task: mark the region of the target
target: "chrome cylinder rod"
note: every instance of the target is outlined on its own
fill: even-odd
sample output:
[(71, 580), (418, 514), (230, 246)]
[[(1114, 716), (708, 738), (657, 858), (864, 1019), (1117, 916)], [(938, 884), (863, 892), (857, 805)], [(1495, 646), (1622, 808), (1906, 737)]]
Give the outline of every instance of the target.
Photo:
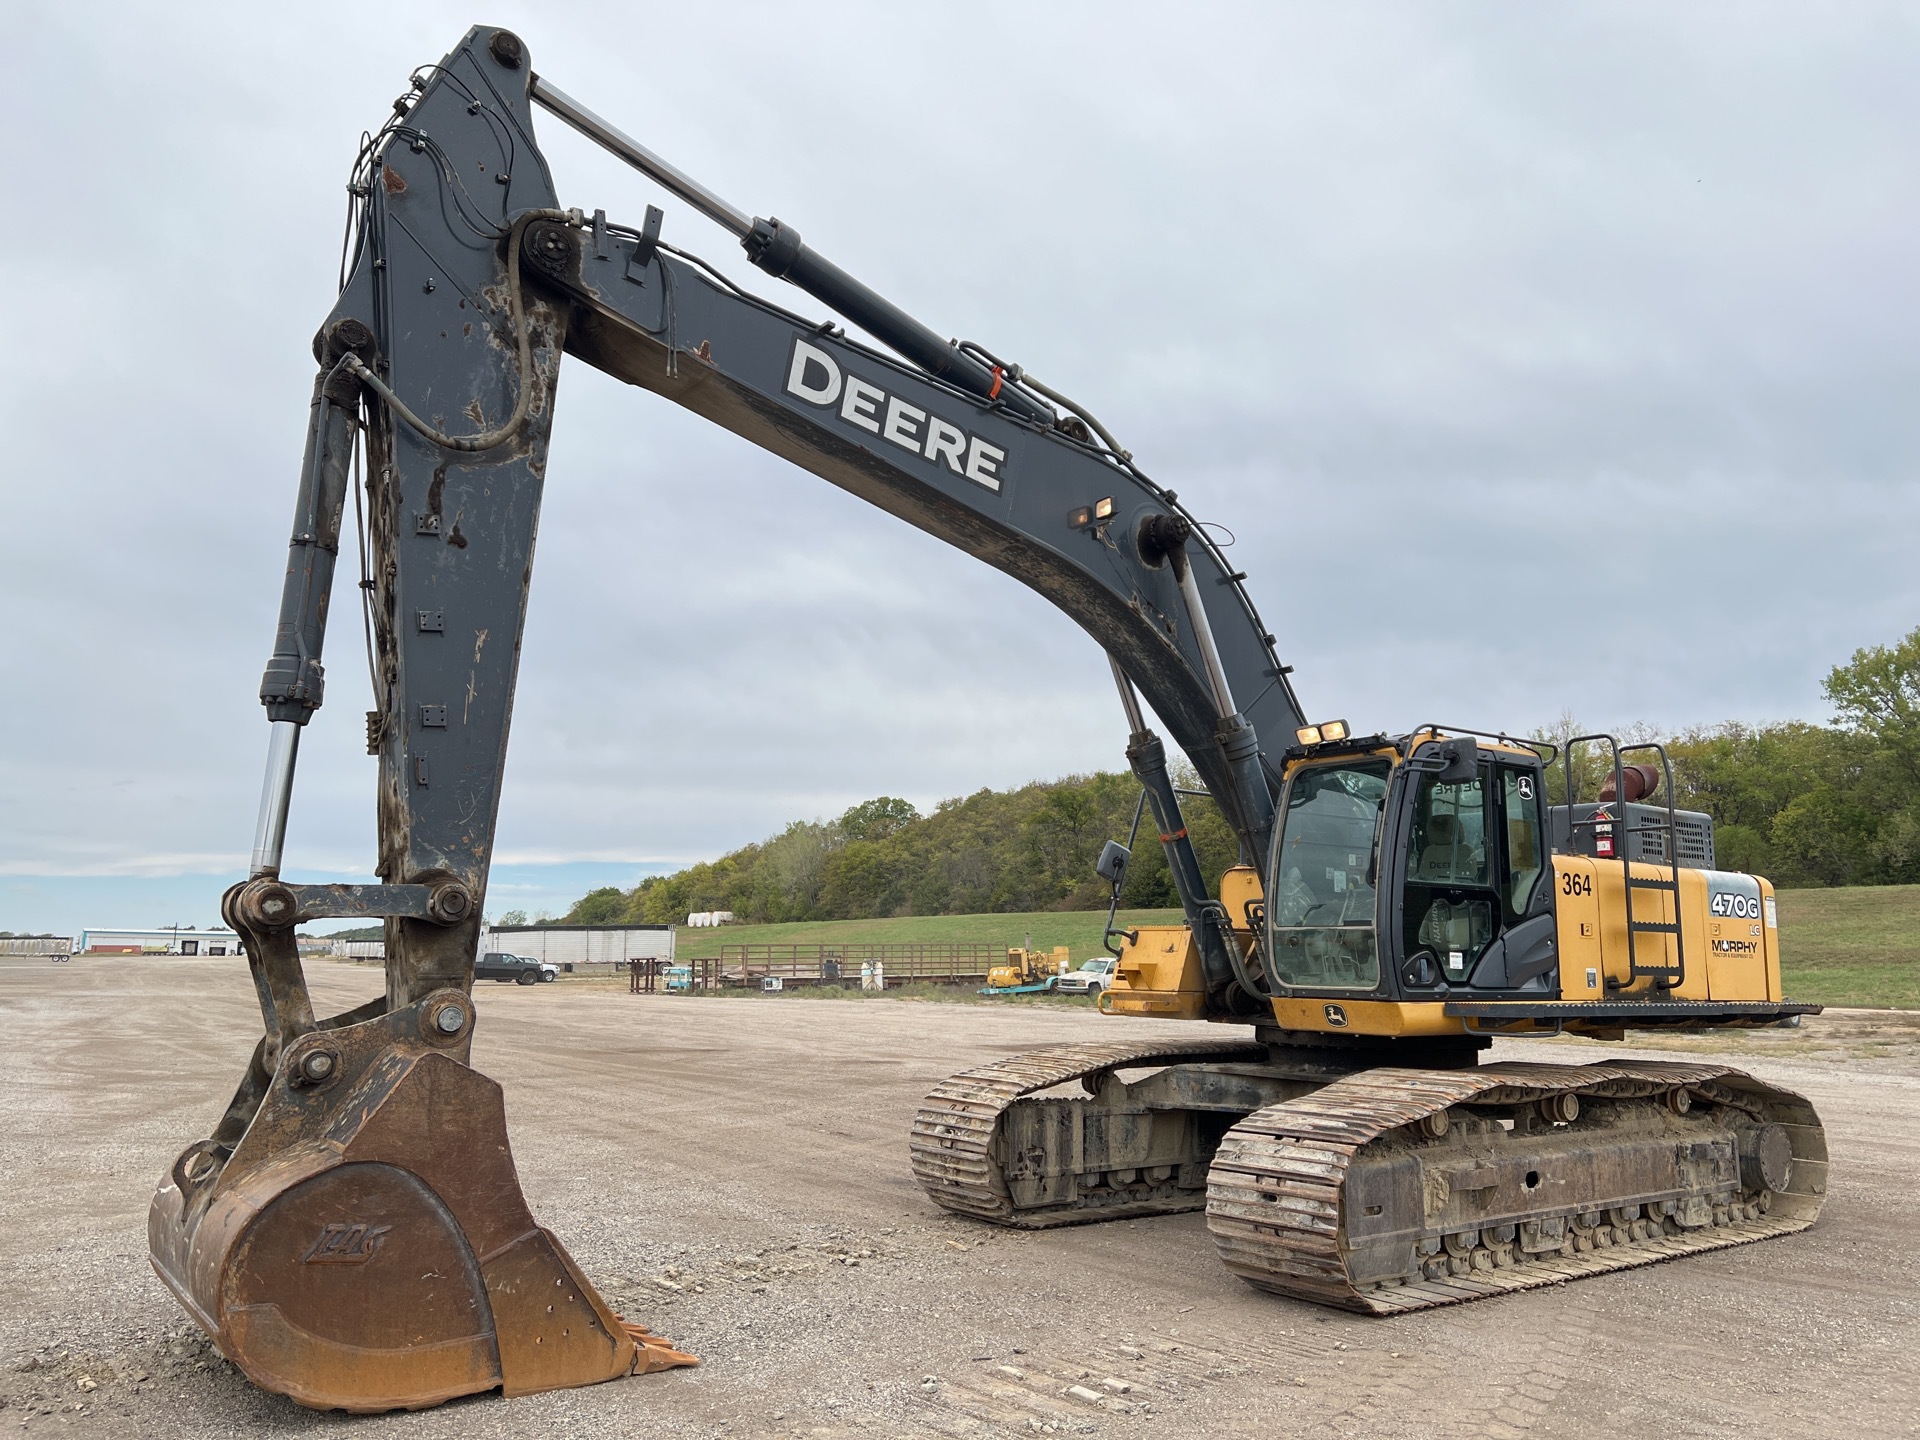
[(659, 183), (671, 193), (743, 239), (753, 231), (753, 219), (539, 76), (533, 77), (531, 97), (537, 103), (592, 140)]
[(1137, 694), (1131, 681), (1114, 657), (1109, 653), (1108, 658), (1131, 734), (1137, 735), (1145, 731), (1146, 727)]
[(1208, 682), (1216, 705), (1218, 717), (1223, 720), (1238, 713), (1193, 574), (1193, 566), (1181, 559), (1175, 565), (1180, 592), (1201, 652)]
[(277, 877), (281, 866), (301, 725), (289, 720), (270, 722), (270, 744), (249, 871), (250, 878)]

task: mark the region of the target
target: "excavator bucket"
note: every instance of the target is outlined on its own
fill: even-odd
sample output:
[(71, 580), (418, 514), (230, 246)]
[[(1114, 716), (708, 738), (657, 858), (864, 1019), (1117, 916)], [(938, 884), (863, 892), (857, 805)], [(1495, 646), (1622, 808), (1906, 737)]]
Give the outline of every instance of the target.
[(470, 1040), (474, 1017), (470, 997), (448, 988), (391, 1013), (326, 1022), (285, 1048), (268, 1074), (264, 1043), (228, 1117), (256, 1106), (230, 1155), (216, 1137), (187, 1148), (153, 1198), (149, 1224), (154, 1269), (225, 1355), (257, 1385), (311, 1407), (363, 1412), (422, 1408), (494, 1387), (516, 1396), (699, 1362), (613, 1313), (555, 1237), (533, 1220), (519, 1186), (507, 1139), (501, 1088), (456, 1058)]

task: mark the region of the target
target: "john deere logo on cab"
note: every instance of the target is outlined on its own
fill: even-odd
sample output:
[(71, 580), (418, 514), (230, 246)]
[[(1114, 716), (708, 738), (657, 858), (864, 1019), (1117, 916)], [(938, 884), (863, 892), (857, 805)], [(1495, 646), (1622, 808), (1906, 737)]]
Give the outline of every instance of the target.
[(824, 408), (838, 407), (839, 418), (997, 494), (1002, 488), (1000, 470), (1006, 459), (1005, 451), (943, 418), (916, 407), (843, 368), (831, 353), (796, 337), (785, 388), (788, 393), (812, 405)]

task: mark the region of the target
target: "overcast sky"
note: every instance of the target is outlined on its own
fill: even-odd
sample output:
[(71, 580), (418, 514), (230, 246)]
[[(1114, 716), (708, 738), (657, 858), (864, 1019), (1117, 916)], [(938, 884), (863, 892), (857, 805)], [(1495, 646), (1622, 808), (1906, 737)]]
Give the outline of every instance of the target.
[[(438, 59), (476, 19), (515, 27), (542, 73), (746, 210), (771, 215), (942, 333), (979, 340), (1083, 401), (1199, 515), (1225, 524), (1310, 716), (1393, 730), (1430, 718), (1485, 727), (1827, 718), (1819, 683), (1831, 665), (1920, 624), (1915, 314), (1920, 230), (1920, 10), (1848, 5), (572, 5), (15, 6), (13, 80), (5, 90), (10, 342), (0, 354), (5, 516), (0, 539), (0, 930), (214, 921), (219, 889), (245, 865), (267, 733), (256, 690), (272, 633), (311, 379), (310, 336), (331, 305), (348, 164), (417, 64)], [(882, 792), (918, 802), (1123, 763), (1124, 730), (1098, 646), (1024, 587), (662, 401), (571, 362), (563, 372), (490, 910), (544, 904), (723, 850)], [(305, 737), (288, 868), (306, 879), (371, 875), (374, 770), (361, 745), (366, 679), (350, 602), (329, 639), (329, 702)], [(536, 118), (563, 201), (633, 222), (661, 202), (668, 237), (807, 314), (819, 306), (750, 269), (731, 238), (543, 114)]]

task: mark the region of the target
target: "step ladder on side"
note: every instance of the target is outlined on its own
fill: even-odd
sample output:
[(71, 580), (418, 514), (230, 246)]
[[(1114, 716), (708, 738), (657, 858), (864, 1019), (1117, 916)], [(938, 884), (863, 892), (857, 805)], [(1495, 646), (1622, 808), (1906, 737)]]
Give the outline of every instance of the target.
[[(1621, 746), (1611, 734), (1572, 737), (1566, 744), (1567, 809), (1570, 841), (1581, 828), (1593, 829), (1597, 859), (1602, 835), (1612, 837), (1614, 854), (1622, 864), (1629, 963), (1627, 977), (1608, 976), (1608, 990), (1625, 990), (1649, 979), (1656, 994), (1666, 994), (1683, 986), (1686, 974), (1684, 939), (1680, 922), (1679, 852), (1675, 795), (1671, 763), (1663, 746), (1653, 741)], [(1576, 781), (1575, 749), (1585, 743), (1605, 743), (1609, 753), (1617, 814), (1603, 818), (1604, 809), (1584, 820), (1575, 817)], [(1664, 816), (1636, 824), (1631, 803), (1626, 800), (1624, 755), (1648, 751), (1658, 756), (1665, 799)], [(1635, 836), (1659, 836), (1668, 874), (1658, 878), (1635, 874)], [(1670, 958), (1672, 964), (1642, 964), (1640, 942), (1641, 935), (1672, 936), (1671, 949), (1661, 943), (1662, 960)], [(1659, 910), (1672, 919), (1635, 918), (1635, 892), (1670, 896)], [(1643, 898), (1641, 915), (1648, 912)]]

